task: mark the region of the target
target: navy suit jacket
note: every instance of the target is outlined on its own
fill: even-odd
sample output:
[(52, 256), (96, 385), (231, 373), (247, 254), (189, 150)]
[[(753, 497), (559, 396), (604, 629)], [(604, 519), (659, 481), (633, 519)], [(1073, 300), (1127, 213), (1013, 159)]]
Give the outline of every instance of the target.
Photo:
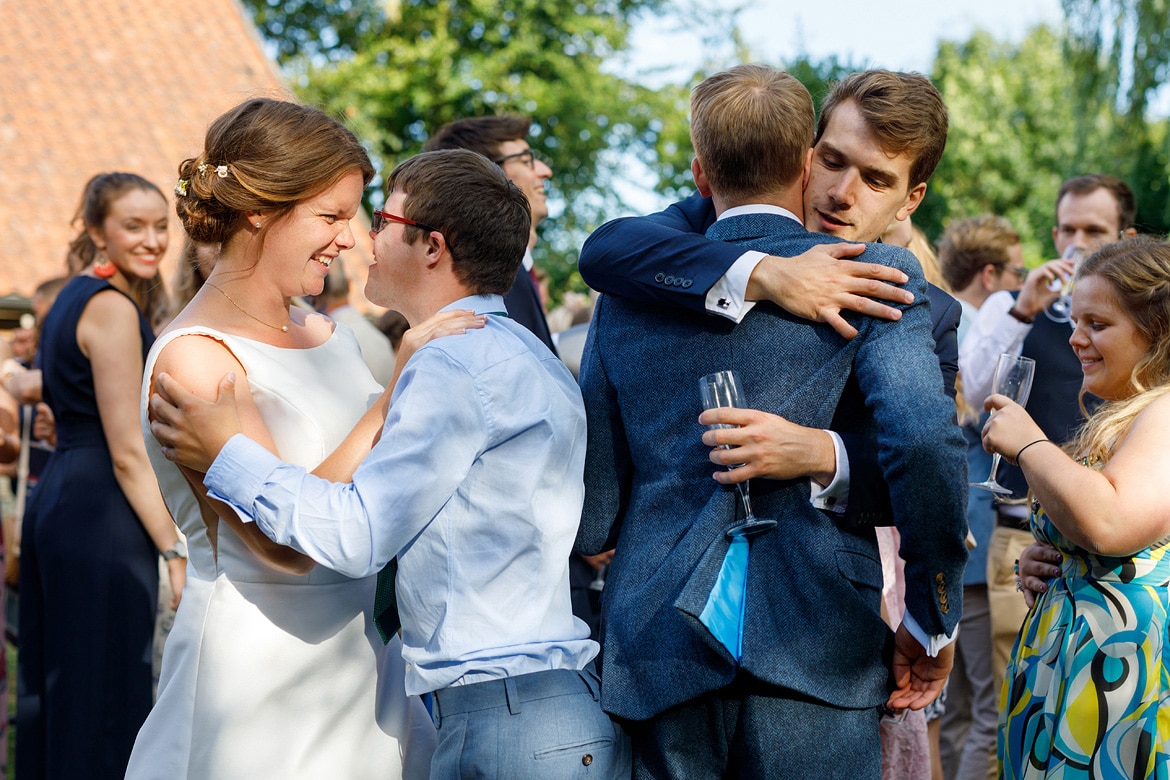
[[(627, 217), (609, 221), (586, 239), (579, 260), (579, 270), (587, 284), (598, 291), (638, 301), (670, 304), (706, 313), (706, 294), (746, 250), (742, 245), (707, 240), (703, 236), (715, 221), (715, 211), (711, 199), (696, 194), (648, 217)], [(846, 516), (850, 520), (876, 525), (893, 525), (889, 494), (878, 465), (872, 439), (858, 434), (859, 422), (846, 414), (836, 420), (832, 429), (841, 435), (850, 462), (851, 479), (850, 496)], [(958, 364), (957, 330), (962, 307), (952, 296), (930, 283), (927, 288), (935, 352), (942, 371), (946, 391), (953, 400)], [(869, 249), (856, 259), (873, 262)]]
[(521, 265), (511, 288), (504, 297), (505, 305), (509, 317), (524, 326), (535, 335), (556, 355), (558, 354), (552, 339), (538, 291), (528, 271)]
[[(616, 297), (602, 296), (594, 316), (580, 376), (587, 413), (586, 497), (577, 550), (588, 555), (617, 542), (603, 597), (603, 707), (617, 717), (641, 720), (728, 684), (741, 672), (842, 708), (878, 706), (888, 696), (888, 671), (882, 659), (891, 635), (880, 617), (881, 566), (873, 531), (811, 507), (808, 480), (751, 482), (756, 515), (778, 519), (778, 527), (751, 541), (742, 660), (737, 664), (697, 620), (729, 546), (723, 532), (739, 511), (736, 490), (713, 481), (707, 447), (701, 443), (699, 377), (728, 368), (740, 372), (747, 404), (808, 426), (828, 427), (851, 375), (864, 394), (866, 408), (854, 412), (877, 420), (878, 460), (890, 486), (906, 562), (907, 608), (928, 634), (950, 633), (961, 613), (966, 489), (965, 443), (956, 425), (932, 348), (923, 276), (912, 256), (900, 248), (874, 245), (872, 259), (906, 271), (916, 298), (897, 323), (856, 316), (859, 336), (847, 341), (826, 325), (801, 320), (768, 303), (758, 304), (739, 325), (718, 317), (698, 317), (675, 306), (636, 305)], [(755, 214), (729, 218), (714, 225), (709, 236), (779, 255), (795, 255), (830, 238), (809, 233), (788, 217)]]

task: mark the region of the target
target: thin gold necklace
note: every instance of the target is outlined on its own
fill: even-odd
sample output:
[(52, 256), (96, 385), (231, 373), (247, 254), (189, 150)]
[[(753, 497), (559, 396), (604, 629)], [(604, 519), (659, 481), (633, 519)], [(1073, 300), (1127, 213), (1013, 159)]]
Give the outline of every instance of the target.
[(236, 303), (232, 297), (215, 284), (209, 281), (205, 281), (206, 285), (211, 287), (216, 290), (222, 295), (238, 310), (246, 316), (263, 325), (274, 330), (284, 333), (288, 333), (288, 325), (276, 326), (262, 320), (249, 312)]

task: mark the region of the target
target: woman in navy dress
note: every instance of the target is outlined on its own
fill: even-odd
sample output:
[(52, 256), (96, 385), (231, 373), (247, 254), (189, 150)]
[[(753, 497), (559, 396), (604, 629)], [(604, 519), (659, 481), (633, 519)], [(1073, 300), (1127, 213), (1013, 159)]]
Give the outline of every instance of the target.
[(138, 397), (145, 356), (154, 339), (148, 315), (163, 310), (166, 300), (156, 274), (167, 245), (167, 202), (157, 187), (135, 174), (111, 173), (96, 176), (88, 182), (76, 220), (82, 229), (70, 247), (69, 262), (73, 277), (61, 291), (43, 326), (40, 356), (43, 395), (56, 417), (58, 443), (24, 517), (20, 582), (21, 604), (18, 664), (17, 775), (22, 778), (123, 778), (135, 736), (152, 705), (151, 647), (158, 589), (158, 555), (163, 554), (176, 595), (184, 585), (186, 553), (162, 499), (145, 451), (138, 420)]

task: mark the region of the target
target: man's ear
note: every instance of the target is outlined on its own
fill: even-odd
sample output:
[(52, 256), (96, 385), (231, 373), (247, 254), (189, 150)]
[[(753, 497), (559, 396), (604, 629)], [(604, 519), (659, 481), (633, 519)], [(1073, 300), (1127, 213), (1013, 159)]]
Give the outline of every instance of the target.
[(445, 256), (450, 256), (446, 243), (444, 235), (438, 231), (430, 231), (422, 240), (426, 243), (425, 258), (425, 266), (428, 270), (432, 270), (436, 268)]
[(911, 189), (904, 204), (895, 216), (896, 219), (903, 220), (909, 217), (920, 205), (925, 194), (927, 187), (926, 182), (921, 182)]
[(703, 172), (701, 163), (698, 157), (692, 158), (691, 168), (693, 177), (699, 192), (704, 197), (711, 197), (712, 192), (704, 172)]
[(1135, 227), (1129, 227), (1122, 231), (1121, 232), (1122, 239), (1134, 237), (1138, 234)]
[(983, 266), (978, 275), (981, 283), (984, 289), (990, 291), (995, 288), (997, 278), (1006, 272), (1002, 266), (998, 266), (993, 263), (988, 263)]
[(813, 155), (813, 150), (811, 147), (807, 150), (802, 173), (801, 188), (802, 193), (806, 191), (809, 180), (810, 180)]

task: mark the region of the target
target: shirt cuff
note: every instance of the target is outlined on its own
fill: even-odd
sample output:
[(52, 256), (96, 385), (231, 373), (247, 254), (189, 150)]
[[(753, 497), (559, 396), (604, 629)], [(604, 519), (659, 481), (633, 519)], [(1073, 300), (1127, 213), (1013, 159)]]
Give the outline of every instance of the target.
[(208, 490), (208, 496), (231, 506), (245, 523), (254, 521), (255, 517), (252, 507), (269, 475), (281, 465), (282, 461), (262, 446), (240, 433), (233, 436), (223, 447), (204, 477), (204, 485)]
[(825, 510), (838, 514), (844, 514), (847, 509), (850, 485), (850, 472), (847, 452), (839, 435), (832, 431), (826, 431), (830, 436), (833, 442), (835, 457), (835, 472), (833, 480), (825, 487), (810, 478), (811, 495), (810, 500), (814, 508)]
[(732, 320), (738, 324), (754, 306), (755, 302), (745, 300), (749, 279), (755, 268), (767, 254), (757, 251), (749, 251), (741, 255), (722, 277), (710, 288), (707, 294), (705, 304), (708, 312)]
[(952, 630), (950, 635), (939, 635), (927, 636), (908, 611), (903, 616), (902, 624), (926, 651), (928, 656), (936, 657), (941, 650), (953, 642), (957, 635), (957, 630)]

